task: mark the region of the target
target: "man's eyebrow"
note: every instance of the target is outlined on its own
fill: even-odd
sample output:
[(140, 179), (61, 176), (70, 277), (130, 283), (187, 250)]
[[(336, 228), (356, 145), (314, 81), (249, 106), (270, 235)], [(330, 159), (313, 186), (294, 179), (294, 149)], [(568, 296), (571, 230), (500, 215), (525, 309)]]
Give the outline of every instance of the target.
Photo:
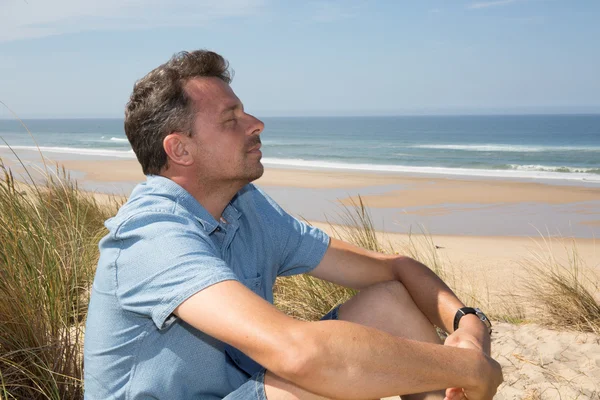
[(221, 115), (223, 115), (229, 112), (235, 111), (235, 110), (239, 109), (243, 109), (243, 105), (241, 103), (237, 103), (235, 104), (230, 106), (221, 111)]

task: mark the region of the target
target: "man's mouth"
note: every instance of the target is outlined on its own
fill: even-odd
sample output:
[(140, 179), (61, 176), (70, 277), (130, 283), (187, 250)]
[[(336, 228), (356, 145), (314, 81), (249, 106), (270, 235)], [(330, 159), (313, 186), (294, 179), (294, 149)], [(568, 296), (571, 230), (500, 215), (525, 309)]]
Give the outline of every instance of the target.
[(261, 143), (259, 143), (251, 147), (248, 151), (250, 153), (258, 153), (260, 152), (260, 148), (262, 147)]

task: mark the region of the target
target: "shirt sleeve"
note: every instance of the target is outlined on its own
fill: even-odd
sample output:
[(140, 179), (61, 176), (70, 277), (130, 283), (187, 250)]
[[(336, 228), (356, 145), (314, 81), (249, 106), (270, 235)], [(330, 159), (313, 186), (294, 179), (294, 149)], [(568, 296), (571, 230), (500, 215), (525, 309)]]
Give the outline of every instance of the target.
[(278, 276), (288, 276), (310, 272), (320, 263), (329, 245), (330, 239), (328, 235), (323, 231), (300, 220), (290, 215), (279, 206), (276, 202), (258, 188), (257, 189), (266, 201), (266, 216), (269, 220), (271, 229), (273, 233), (273, 240), (275, 245), (275, 249), (279, 254), (280, 263), (277, 273)]
[(194, 294), (210, 286), (223, 281), (238, 279), (228, 265), (221, 259), (217, 250), (208, 237), (202, 234), (203, 230), (199, 222), (190, 218), (165, 212), (163, 213), (143, 213), (135, 215), (124, 222), (115, 233), (115, 242), (120, 250), (115, 265), (117, 285), (117, 297), (123, 309), (152, 318), (155, 325), (160, 329), (168, 327), (176, 318), (172, 313), (177, 306)]

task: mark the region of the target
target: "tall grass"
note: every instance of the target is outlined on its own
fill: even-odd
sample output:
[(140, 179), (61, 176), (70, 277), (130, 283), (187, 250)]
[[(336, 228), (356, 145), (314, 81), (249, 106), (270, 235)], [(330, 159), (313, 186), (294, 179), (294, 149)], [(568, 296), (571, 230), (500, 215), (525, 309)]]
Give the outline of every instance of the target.
[[(275, 305), (281, 310), (290, 315), (302, 320), (317, 320), (336, 306), (345, 302), (355, 295), (357, 291), (306, 275), (297, 275), (297, 276), (278, 278), (274, 290)], [(352, 201), (351, 206), (343, 206), (339, 216), (341, 224), (328, 223), (334, 237), (350, 242), (359, 247), (378, 252), (393, 252), (391, 248), (385, 250), (378, 237), (370, 215), (360, 196), (357, 202)]]
[(588, 271), (577, 249), (576, 243), (573, 241), (567, 249), (567, 259), (562, 261), (555, 257), (550, 238), (544, 241), (545, 248), (533, 253), (531, 258), (522, 262), (523, 267), (527, 270), (530, 278), (523, 286), (535, 312), (537, 322), (556, 328), (575, 330), (600, 334), (600, 305), (596, 296), (600, 295), (600, 283), (597, 276)]
[(91, 280), (97, 259), (97, 243), (103, 233), (103, 221), (116, 211), (116, 207), (100, 207), (91, 195), (82, 192), (62, 169), (55, 172), (44, 171), (47, 180), (42, 184), (37, 183), (29, 176), (25, 179), (27, 184), (17, 183), (11, 171), (5, 167), (0, 158), (0, 399), (80, 399), (82, 395), (82, 356), (83, 330)]
[(339, 224), (334, 224), (328, 221), (329, 225), (335, 236), (364, 249), (371, 250), (376, 252), (389, 253), (393, 252), (391, 245), (385, 248), (380, 237), (377, 235), (372, 218), (360, 195), (357, 202), (352, 197), (350, 200), (350, 206), (341, 205), (341, 209), (338, 214)]

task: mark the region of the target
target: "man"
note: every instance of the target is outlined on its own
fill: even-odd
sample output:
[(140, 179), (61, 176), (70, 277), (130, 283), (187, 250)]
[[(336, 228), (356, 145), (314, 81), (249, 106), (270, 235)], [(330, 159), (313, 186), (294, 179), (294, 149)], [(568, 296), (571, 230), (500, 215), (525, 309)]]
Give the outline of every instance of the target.
[[(109, 233), (99, 244), (101, 252), (91, 297), (85, 339), (85, 398), (146, 399), (367, 399), (414, 393), (404, 398), (444, 398), (444, 392), (449, 399), (491, 399), (502, 379), (500, 366), (489, 357), (490, 338), (484, 315), (461, 309), (465, 306), (427, 267), (407, 257), (377, 254), (328, 237), (325, 233), (291, 217), (250, 182), (262, 176), (260, 135), (265, 125), (247, 112), (230, 87), (230, 76), (226, 60), (211, 51), (179, 53), (136, 83), (126, 110), (125, 130), (148, 181), (137, 186), (117, 215), (106, 223)], [(296, 321), (272, 306), (275, 277), (303, 273), (361, 291), (355, 297), (317, 322)], [(433, 324), (452, 333), (442, 346)]]

